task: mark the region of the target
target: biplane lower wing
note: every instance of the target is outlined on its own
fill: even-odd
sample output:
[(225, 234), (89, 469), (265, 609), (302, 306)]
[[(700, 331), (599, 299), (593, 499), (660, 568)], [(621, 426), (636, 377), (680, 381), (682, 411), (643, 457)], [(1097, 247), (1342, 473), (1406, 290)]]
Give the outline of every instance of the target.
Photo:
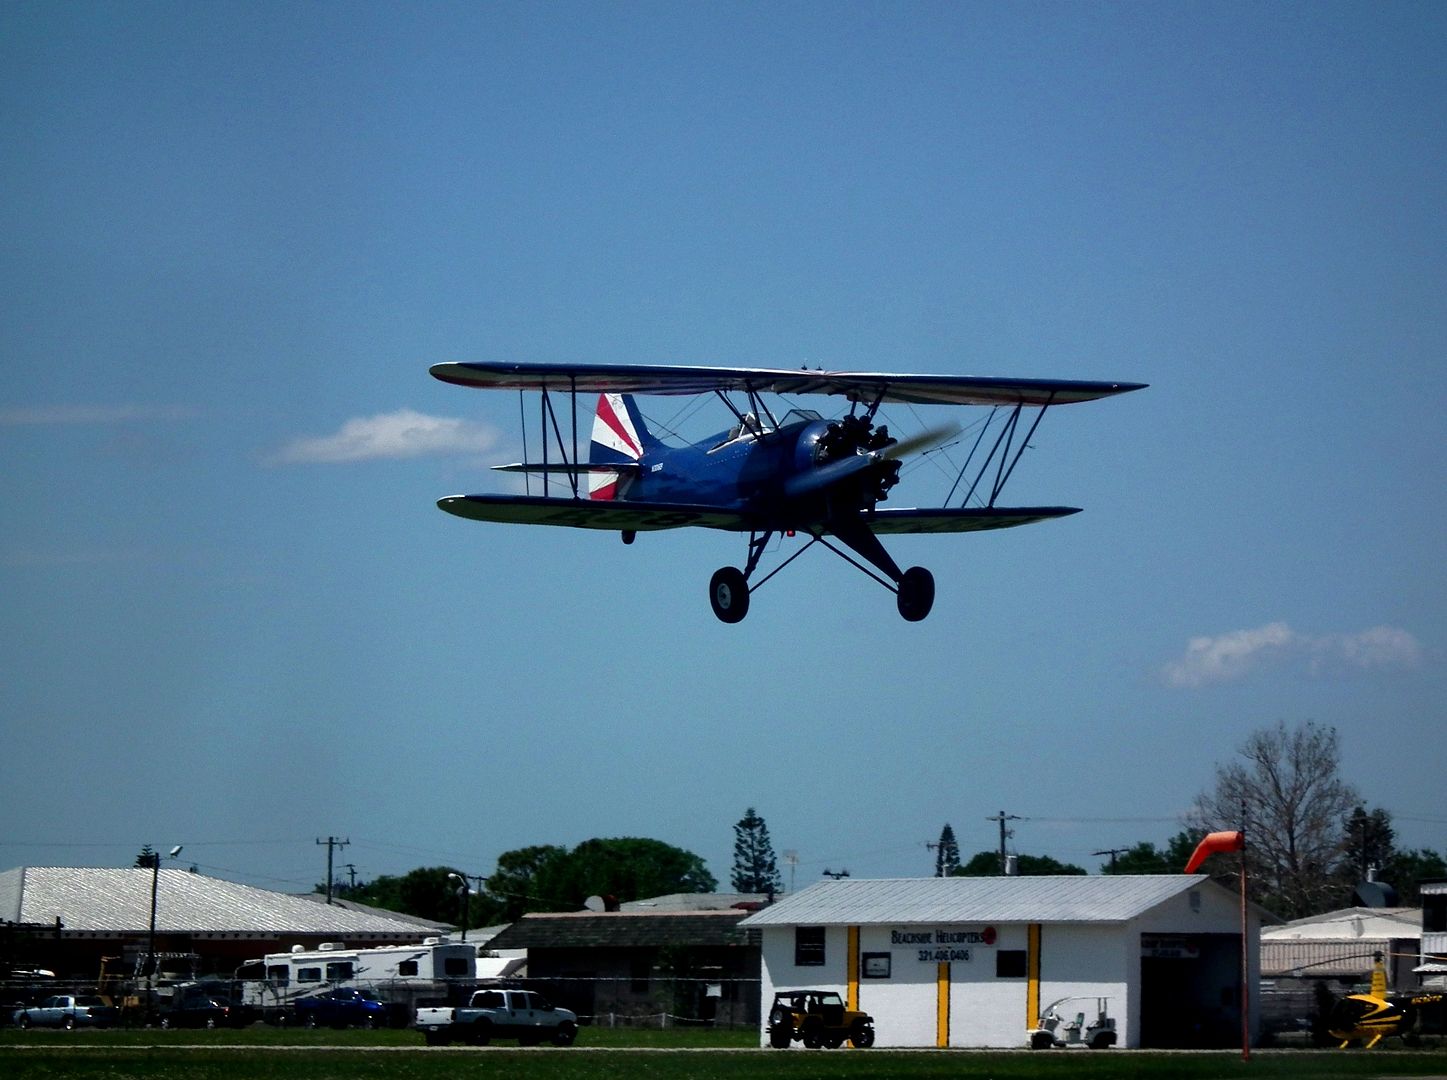
[(1009, 528), (1079, 513), (1079, 507), (983, 507), (971, 508), (876, 509), (864, 518), (875, 534), (909, 534), (970, 532)]
[(749, 526), (741, 514), (715, 507), (664, 503), (630, 504), (618, 501), (489, 494), (446, 497), (438, 501), (439, 508), (460, 517), (486, 522), (571, 527), (627, 532), (659, 530), (692, 526), (737, 531), (747, 530)]

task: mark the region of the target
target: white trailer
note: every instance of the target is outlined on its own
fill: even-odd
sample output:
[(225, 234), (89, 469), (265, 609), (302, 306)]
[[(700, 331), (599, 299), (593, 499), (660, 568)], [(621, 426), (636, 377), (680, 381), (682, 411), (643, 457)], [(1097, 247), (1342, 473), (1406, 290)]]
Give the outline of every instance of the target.
[(313, 996), (345, 985), (370, 990), (383, 1000), (404, 1008), (409, 1015), (420, 997), (448, 997), (453, 988), (472, 986), (478, 978), (478, 946), (434, 937), (416, 944), (352, 949), (341, 943), (323, 943), (311, 951), (299, 945), (288, 952), (271, 954), (245, 963), (235, 972), (242, 1004), (260, 1010), (267, 1018), (285, 1020), (296, 999)]

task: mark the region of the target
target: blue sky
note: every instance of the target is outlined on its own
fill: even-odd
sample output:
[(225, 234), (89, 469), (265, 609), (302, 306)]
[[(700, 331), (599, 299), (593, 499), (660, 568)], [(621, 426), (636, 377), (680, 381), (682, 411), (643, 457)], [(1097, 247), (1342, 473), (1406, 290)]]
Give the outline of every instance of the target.
[[(1447, 13), (1434, 4), (9, 4), (0, 9), (0, 133), (8, 152), (0, 208), (0, 454), (0, 713), (6, 725), (0, 865), (127, 865), (145, 842), (243, 882), (302, 889), (324, 876), (319, 836), (351, 837), (341, 857), (365, 877), (445, 862), (482, 875), (511, 847), (647, 835), (696, 851), (727, 881), (734, 822), (754, 805), (806, 884), (827, 867), (875, 877), (931, 872), (928, 842), (950, 821), (967, 853), (995, 845), (994, 812), (1017, 813), (1015, 847), (1097, 868), (1093, 850), (1165, 838), (1246, 734), (1280, 720), (1335, 725), (1349, 781), (1395, 816), (1400, 844), (1446, 849), (1443, 399), (1447, 399)], [(1144, 381), (1150, 390), (1048, 414), (1004, 501), (1085, 507), (1065, 520), (981, 536), (897, 538), (896, 557), (933, 568), (940, 596), (926, 623), (903, 624), (889, 595), (828, 554), (812, 552), (759, 592), (746, 623), (724, 627), (708, 611), (708, 574), (744, 554), (724, 533), (656, 533), (627, 548), (607, 534), (476, 525), (437, 512), (437, 497), (505, 486), (486, 465), (519, 457), (518, 399), (438, 384), (426, 367), (447, 360), (737, 364)], [(939, 503), (949, 481), (923, 467), (898, 488), (895, 505)], [(667, 422), (681, 403), (653, 398), (644, 411)]]

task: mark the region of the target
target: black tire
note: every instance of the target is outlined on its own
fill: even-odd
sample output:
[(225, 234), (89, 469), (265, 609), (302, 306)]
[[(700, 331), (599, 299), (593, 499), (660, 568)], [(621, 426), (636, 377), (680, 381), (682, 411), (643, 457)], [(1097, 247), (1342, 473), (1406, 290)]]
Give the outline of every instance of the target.
[(859, 1021), (851, 1033), (849, 1041), (852, 1047), (859, 1049), (864, 1049), (874, 1046), (875, 1032), (873, 1026)]
[(23, 1030), (31, 1027), (31, 1019), (23, 1012), (18, 1015), (16, 1022), (16, 1026)]
[(906, 621), (917, 622), (926, 618), (931, 611), (935, 596), (935, 582), (930, 571), (922, 567), (912, 567), (904, 572), (898, 584), (897, 595), (897, 607), (900, 614)]
[(468, 1041), (473, 1045), (482, 1046), (488, 1045), (492, 1037), (492, 1024), (486, 1020), (479, 1020), (474, 1024)]
[(805, 1023), (802, 1030), (802, 1041), (804, 1046), (809, 1049), (820, 1049), (823, 1044), (823, 1034), (819, 1023)]
[(1053, 1048), (1053, 1037), (1047, 1032), (1040, 1031), (1032, 1033), (1030, 1045), (1032, 1050), (1047, 1050)]
[(1114, 1043), (1114, 1039), (1112, 1035), (1108, 1033), (1100, 1033), (1093, 1037), (1089, 1044), (1089, 1048), (1095, 1050), (1101, 1050), (1109, 1048)]
[(732, 566), (721, 568), (714, 573), (711, 579), (709, 589), (710, 600), (714, 613), (719, 620), (726, 623), (738, 623), (745, 617), (749, 608), (749, 588), (742, 572)]
[(316, 1012), (308, 1012), (302, 1021), (303, 1026), (310, 1029), (315, 1029), (319, 1027), (320, 1023)]
[(62, 1020), (61, 1026), (64, 1030), (73, 1031), (76, 1026), (76, 1018), (72, 1015), (67, 1015)]
[(451, 1037), (449, 1033), (444, 1030), (433, 1030), (429, 1029), (424, 1032), (424, 1039), (426, 1044), (430, 1046), (448, 1046), (451, 1042)]
[(575, 1024), (569, 1021), (564, 1021), (554, 1031), (551, 1038), (553, 1045), (561, 1047), (571, 1046), (575, 1042), (577, 1034), (577, 1028)]
[(791, 1031), (788, 1026), (779, 1025), (770, 1028), (770, 1044), (773, 1049), (784, 1049), (788, 1048), (792, 1039)]

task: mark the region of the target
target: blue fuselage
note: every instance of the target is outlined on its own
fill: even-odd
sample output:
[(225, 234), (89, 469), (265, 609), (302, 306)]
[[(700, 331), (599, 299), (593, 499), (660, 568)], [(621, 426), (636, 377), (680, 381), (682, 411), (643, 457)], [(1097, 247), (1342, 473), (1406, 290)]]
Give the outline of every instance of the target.
[(640, 458), (641, 471), (620, 497), (630, 502), (659, 502), (700, 505), (736, 510), (760, 518), (761, 527), (800, 528), (825, 520), (828, 511), (824, 498), (784, 498), (784, 490), (790, 478), (814, 466), (818, 442), (829, 424), (820, 418), (792, 421), (764, 434), (730, 438), (730, 432), (722, 432), (693, 446), (671, 447), (654, 443)]

